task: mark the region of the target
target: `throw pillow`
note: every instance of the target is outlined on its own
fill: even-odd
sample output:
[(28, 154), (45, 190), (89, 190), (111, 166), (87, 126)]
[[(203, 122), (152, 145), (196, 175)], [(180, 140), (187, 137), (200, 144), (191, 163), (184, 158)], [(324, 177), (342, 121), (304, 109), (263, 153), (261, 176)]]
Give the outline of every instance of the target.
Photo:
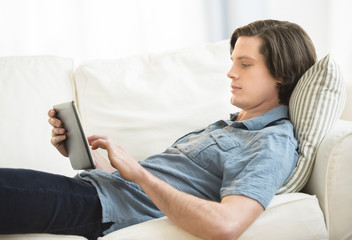
[(278, 193), (296, 192), (302, 189), (308, 180), (312, 170), (316, 153), (319, 145), (327, 133), (341, 115), (344, 107), (346, 94), (342, 76), (339, 68), (335, 61), (328, 55), (327, 55), (310, 68), (300, 79), (291, 96), (289, 104), (289, 111), (290, 117), (295, 129), (295, 135), (298, 141), (299, 147), (299, 157), (297, 165), (292, 174), (283, 186), (279, 189)]

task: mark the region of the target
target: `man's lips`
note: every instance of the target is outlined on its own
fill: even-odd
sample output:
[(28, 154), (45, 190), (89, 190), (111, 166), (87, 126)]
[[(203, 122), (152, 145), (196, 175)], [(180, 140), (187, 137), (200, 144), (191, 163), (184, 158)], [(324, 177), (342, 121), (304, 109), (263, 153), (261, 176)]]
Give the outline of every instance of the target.
[(235, 93), (242, 89), (241, 87), (235, 85), (231, 85), (231, 92), (234, 93)]

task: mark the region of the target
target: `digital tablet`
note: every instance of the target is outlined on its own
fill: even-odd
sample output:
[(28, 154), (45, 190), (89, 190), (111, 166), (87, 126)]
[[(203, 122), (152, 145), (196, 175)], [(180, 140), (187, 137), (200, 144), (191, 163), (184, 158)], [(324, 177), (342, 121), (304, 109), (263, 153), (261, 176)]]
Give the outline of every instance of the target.
[(83, 130), (76, 105), (74, 101), (70, 101), (53, 106), (53, 108), (56, 112), (56, 116), (61, 120), (66, 131), (67, 138), (65, 142), (65, 146), (67, 150), (70, 161), (73, 169), (80, 170), (95, 169), (95, 163), (92, 156), (91, 150), (86, 137)]

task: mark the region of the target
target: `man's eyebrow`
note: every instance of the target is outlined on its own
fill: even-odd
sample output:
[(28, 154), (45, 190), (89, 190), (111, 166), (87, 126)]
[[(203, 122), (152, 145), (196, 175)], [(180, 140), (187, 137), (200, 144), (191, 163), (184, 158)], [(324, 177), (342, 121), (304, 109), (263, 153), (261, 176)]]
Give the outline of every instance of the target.
[(253, 60), (257, 60), (255, 58), (245, 55), (244, 56), (240, 56), (235, 59), (239, 60), (246, 59)]
[[(236, 60), (241, 60), (245, 59), (248, 60), (252, 60), (256, 61), (256, 59), (247, 55), (243, 55), (243, 56), (236, 57)], [(233, 61), (234, 60), (232, 56), (229, 58)]]

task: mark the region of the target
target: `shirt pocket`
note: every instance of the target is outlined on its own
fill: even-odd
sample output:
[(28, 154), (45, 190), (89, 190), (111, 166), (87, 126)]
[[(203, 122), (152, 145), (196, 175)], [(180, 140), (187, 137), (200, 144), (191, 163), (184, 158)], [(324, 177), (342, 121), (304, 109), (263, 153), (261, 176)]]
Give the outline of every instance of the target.
[(222, 129), (218, 129), (213, 131), (209, 133), (204, 133), (201, 135), (190, 139), (187, 143), (180, 144), (176, 147), (193, 161), (204, 169), (208, 169), (210, 165), (214, 162), (219, 163), (226, 152), (234, 148), (239, 146), (239, 143), (226, 131)]
[(215, 141), (221, 150), (226, 151), (239, 146), (239, 142), (228, 133), (227, 131), (223, 130), (216, 130), (210, 133), (211, 136)]

